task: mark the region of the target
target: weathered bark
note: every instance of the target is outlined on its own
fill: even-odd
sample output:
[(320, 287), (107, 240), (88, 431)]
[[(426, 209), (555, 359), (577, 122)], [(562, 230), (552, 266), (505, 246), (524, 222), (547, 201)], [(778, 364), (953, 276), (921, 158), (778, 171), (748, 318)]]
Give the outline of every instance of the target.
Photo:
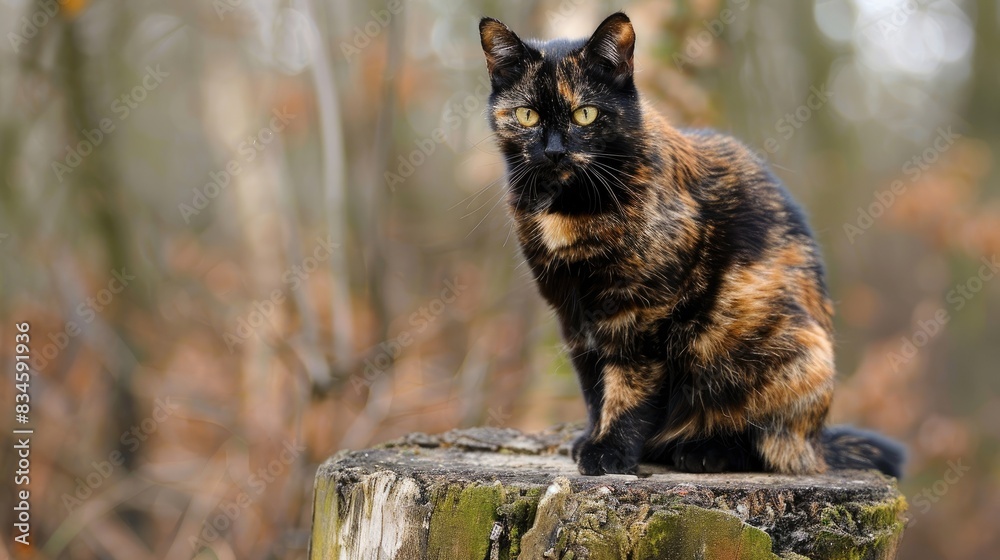
[(311, 550), (311, 559), (392, 560), (603, 559), (703, 558), (708, 559), (809, 558), (893, 559), (904, 525), (905, 500), (898, 492), (894, 480), (870, 471), (839, 471), (820, 476), (784, 476), (760, 474), (693, 475), (644, 465), (639, 476), (613, 475), (597, 477), (580, 476), (566, 451), (574, 433), (565, 427), (530, 435), (509, 429), (481, 428), (453, 431), (435, 437), (416, 433), (374, 449), (339, 453), (318, 470), (315, 489)]

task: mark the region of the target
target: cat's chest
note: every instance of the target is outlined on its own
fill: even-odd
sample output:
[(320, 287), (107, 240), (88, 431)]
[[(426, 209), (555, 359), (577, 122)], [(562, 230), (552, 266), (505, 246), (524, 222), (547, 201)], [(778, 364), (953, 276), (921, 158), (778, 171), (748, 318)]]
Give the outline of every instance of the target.
[(563, 327), (564, 336), (575, 346), (582, 346), (589, 350), (599, 350), (628, 345), (634, 346), (636, 342), (647, 337), (653, 310), (638, 302), (633, 291), (634, 286), (622, 281), (622, 275), (611, 272), (611, 267), (598, 271), (584, 267), (564, 266), (562, 267), (540, 268), (537, 280), (541, 293), (554, 309)]
[(587, 224), (583, 219), (560, 214), (546, 213), (535, 218), (539, 241), (549, 253), (557, 254), (579, 242), (584, 237)]
[(543, 212), (537, 214), (516, 216), (519, 239), (522, 245), (533, 259), (543, 263), (549, 261), (582, 262), (598, 259), (607, 260), (609, 253), (618, 252), (625, 241), (633, 237), (623, 221), (605, 214), (570, 214), (555, 212)]

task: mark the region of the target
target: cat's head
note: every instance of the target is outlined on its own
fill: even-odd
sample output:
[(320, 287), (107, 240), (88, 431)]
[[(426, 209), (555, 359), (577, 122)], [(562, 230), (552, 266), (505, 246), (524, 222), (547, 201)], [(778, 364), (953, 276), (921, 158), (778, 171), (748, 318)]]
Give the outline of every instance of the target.
[(569, 213), (592, 213), (610, 211), (629, 195), (625, 177), (641, 146), (637, 139), (642, 127), (640, 100), (633, 79), (633, 58), (635, 35), (630, 19), (624, 13), (616, 13), (607, 18), (588, 39), (547, 41), (523, 40), (497, 19), (485, 18), (480, 21), (480, 34), (492, 86), (488, 118), (507, 163), (513, 205), (526, 210), (550, 210)]

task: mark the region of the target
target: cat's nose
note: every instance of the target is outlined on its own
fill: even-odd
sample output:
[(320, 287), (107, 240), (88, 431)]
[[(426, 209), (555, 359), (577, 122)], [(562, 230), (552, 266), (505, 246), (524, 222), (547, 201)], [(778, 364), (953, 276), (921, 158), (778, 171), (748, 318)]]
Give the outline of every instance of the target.
[(560, 162), (566, 154), (566, 149), (559, 134), (551, 134), (548, 138), (544, 150), (544, 154), (551, 162), (556, 164)]

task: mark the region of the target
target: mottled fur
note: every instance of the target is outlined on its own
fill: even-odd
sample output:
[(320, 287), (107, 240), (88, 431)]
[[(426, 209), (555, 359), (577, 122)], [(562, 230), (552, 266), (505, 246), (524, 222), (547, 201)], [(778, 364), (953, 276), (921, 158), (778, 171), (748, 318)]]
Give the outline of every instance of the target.
[[(633, 81), (634, 30), (622, 13), (611, 15), (588, 40), (523, 41), (499, 21), (485, 18), (479, 26), (492, 84), (489, 119), (508, 166), (509, 202), (520, 244), (543, 297), (555, 308), (582, 387), (590, 425), (572, 449), (582, 474), (634, 473), (640, 460), (665, 462), (685, 471), (764, 470), (788, 473), (817, 473), (831, 467), (873, 467), (898, 476), (903, 455), (897, 445), (859, 431), (823, 428), (833, 390), (832, 306), (825, 287), (822, 261), (802, 213), (762, 161), (738, 141), (711, 131), (674, 129), (640, 98)], [(581, 106), (597, 107), (599, 117), (589, 125), (575, 124), (570, 115)], [(514, 114), (519, 107), (529, 107), (541, 117), (536, 126), (522, 126)]]

